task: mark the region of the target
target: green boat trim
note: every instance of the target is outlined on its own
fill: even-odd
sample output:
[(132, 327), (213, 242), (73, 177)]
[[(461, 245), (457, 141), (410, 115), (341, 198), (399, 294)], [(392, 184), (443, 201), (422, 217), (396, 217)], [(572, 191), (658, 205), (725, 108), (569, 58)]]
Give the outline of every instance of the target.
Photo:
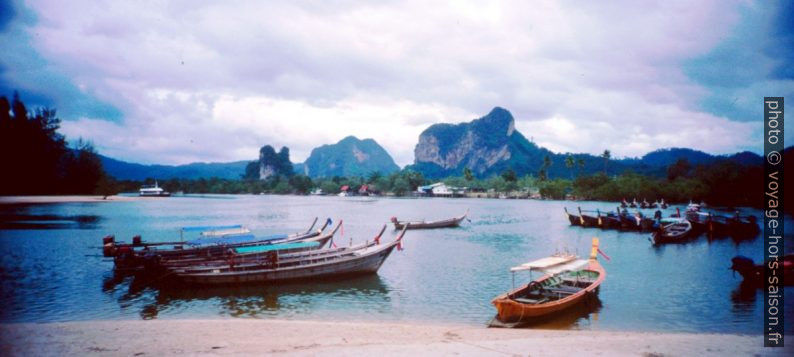
[(243, 247), (234, 248), (235, 253), (239, 254), (243, 254), (262, 253), (272, 251), (288, 250), (306, 248), (312, 248), (317, 247), (321, 244), (318, 242), (296, 242), (292, 243), (276, 244), (253, 246)]

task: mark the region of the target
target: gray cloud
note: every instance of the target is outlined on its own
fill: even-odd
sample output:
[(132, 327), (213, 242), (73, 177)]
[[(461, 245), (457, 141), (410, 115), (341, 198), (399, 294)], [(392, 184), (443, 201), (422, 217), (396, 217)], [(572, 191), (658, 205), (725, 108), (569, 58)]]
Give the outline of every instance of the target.
[[(525, 135), (555, 150), (599, 152), (608, 147), (618, 155), (638, 155), (658, 147), (685, 146), (722, 153), (753, 147), (759, 130), (733, 121), (729, 114), (700, 108), (702, 100), (714, 92), (709, 83), (696, 82), (681, 68), (684, 62), (703, 56), (727, 39), (742, 19), (739, 3), (711, 2), (618, 3), (516, 2), (429, 4), (425, 2), (387, 2), (372, 4), (351, 1), (326, 3), (233, 1), (220, 3), (187, 1), (152, 4), (97, 2), (30, 1), (39, 21), (27, 27), (32, 47), (82, 88), (123, 111), (123, 122), (102, 124), (102, 115), (71, 116), (63, 128), (68, 134), (92, 138), (103, 152), (133, 161), (172, 163), (253, 159), (260, 145), (290, 146), (294, 159), (303, 160), (314, 147), (339, 140), (349, 134), (377, 139), (402, 165), (410, 163), (418, 134), (431, 123), (464, 121), (479, 117), (498, 104), (512, 111)], [(726, 128), (718, 139), (701, 134), (706, 127)], [(744, 96), (760, 95), (752, 90)]]

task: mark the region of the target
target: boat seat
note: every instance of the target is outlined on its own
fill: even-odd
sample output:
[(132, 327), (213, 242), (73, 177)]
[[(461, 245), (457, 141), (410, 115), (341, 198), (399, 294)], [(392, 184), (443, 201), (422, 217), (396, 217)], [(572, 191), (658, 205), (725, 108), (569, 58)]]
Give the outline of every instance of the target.
[(548, 301), (548, 299), (544, 297), (539, 299), (521, 298), (515, 298), (515, 301), (522, 303), (529, 304), (539, 304)]
[(551, 292), (564, 295), (571, 295), (577, 293), (583, 289), (575, 287), (565, 286), (560, 286), (548, 290)]

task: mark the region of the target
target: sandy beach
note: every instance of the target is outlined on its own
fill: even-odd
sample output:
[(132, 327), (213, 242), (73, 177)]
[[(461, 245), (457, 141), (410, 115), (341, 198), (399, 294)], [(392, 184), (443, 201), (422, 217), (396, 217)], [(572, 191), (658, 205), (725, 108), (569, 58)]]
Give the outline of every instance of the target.
[(1, 324), (0, 353), (5, 356), (36, 355), (78, 356), (91, 355), (157, 356), (166, 355), (318, 355), (371, 356), (376, 354), (394, 356), (443, 355), (510, 355), (553, 356), (581, 355), (630, 356), (658, 356), (707, 355), (722, 356), (785, 355), (793, 350), (763, 348), (762, 336), (713, 334), (511, 329), (493, 329), (463, 325), (433, 325), (393, 323), (295, 321), (247, 319), (208, 320), (94, 321), (85, 322)]
[(70, 203), (93, 202), (123, 202), (128, 201), (151, 200), (164, 199), (167, 197), (151, 197), (129, 196), (122, 196), (116, 195), (104, 197), (105, 196), (75, 195), (66, 195), (64, 196), (0, 196), (0, 204), (20, 204), (43, 203)]

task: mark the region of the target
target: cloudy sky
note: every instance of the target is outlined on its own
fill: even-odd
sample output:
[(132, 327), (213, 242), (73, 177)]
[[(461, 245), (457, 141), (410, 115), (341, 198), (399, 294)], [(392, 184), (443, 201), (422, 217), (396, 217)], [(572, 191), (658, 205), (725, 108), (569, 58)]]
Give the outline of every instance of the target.
[[(132, 162), (174, 164), (255, 159), (262, 144), (290, 147), (294, 163), (305, 160), (313, 147), (335, 142), (348, 135), (375, 139), (388, 150), (400, 166), (413, 162), (413, 150), (420, 132), (433, 123), (466, 121), (486, 115), (495, 105), (511, 110), (523, 135), (554, 151), (599, 153), (608, 148), (617, 156), (638, 156), (657, 148), (689, 147), (717, 154), (762, 150), (763, 96), (785, 96), (794, 101), (794, 29), (783, 21), (783, 14), (794, 14), (791, 3), (740, 1), (613, 1), (606, 5), (585, 1), (450, 2), (404, 1), (82, 1), (30, 0), (0, 4), (0, 95), (10, 96), (16, 89), (28, 105), (57, 107), (66, 137), (91, 139), (102, 154)], [(793, 129), (784, 138), (791, 144)]]

